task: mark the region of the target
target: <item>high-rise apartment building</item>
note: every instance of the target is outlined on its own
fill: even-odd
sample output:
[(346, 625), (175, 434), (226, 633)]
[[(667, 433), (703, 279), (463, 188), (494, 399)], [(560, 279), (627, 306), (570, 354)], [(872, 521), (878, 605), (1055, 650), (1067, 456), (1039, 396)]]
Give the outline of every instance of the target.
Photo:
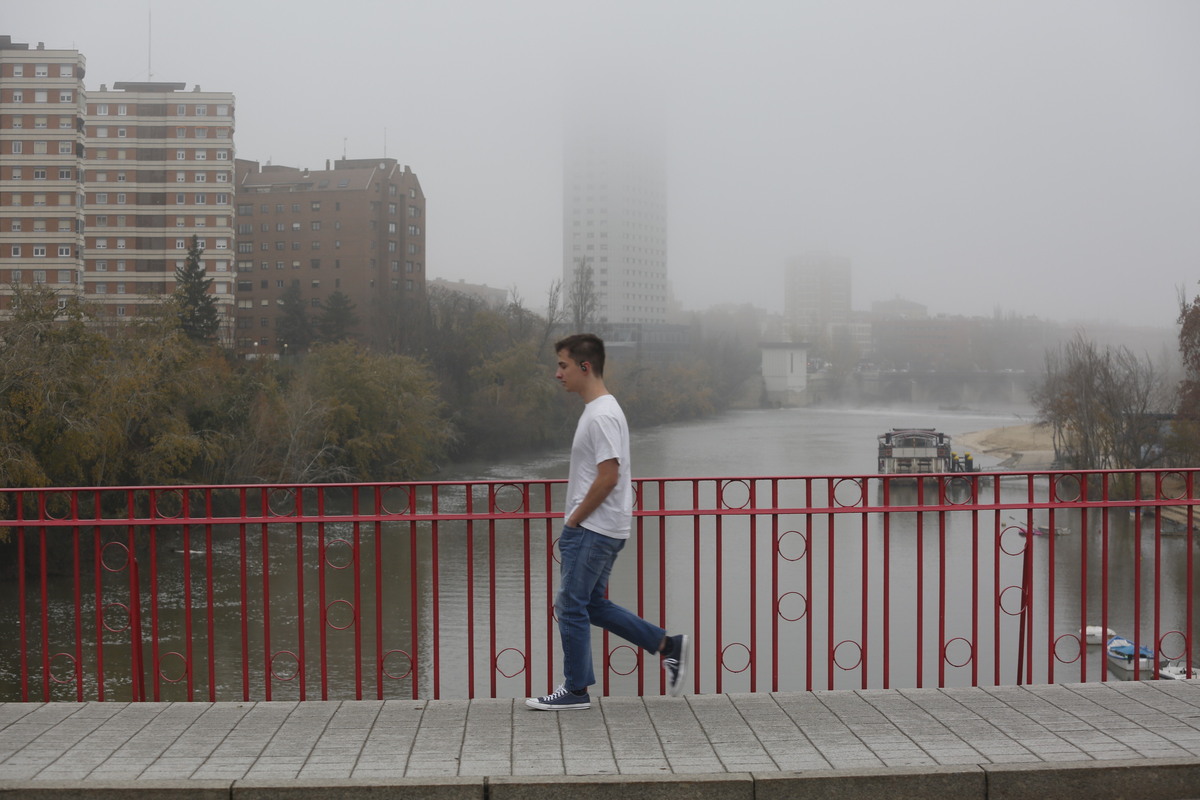
[(352, 304), (358, 323), (352, 333), (381, 347), (395, 346), (404, 316), (425, 290), (425, 198), (416, 174), (392, 158), (338, 160), (321, 171), (237, 161), (236, 213), (236, 317), (235, 347), (241, 354), (262, 356), (283, 354), (280, 323), (286, 313), (285, 291), (299, 292), (309, 321), (318, 322), (331, 296), (340, 291)]
[(11, 312), (14, 286), (44, 285), (56, 291), (61, 299), (82, 294), (84, 271), (84, 91), (85, 59), (77, 50), (48, 50), (40, 43), (33, 49), (28, 44), (14, 43), (9, 36), (0, 36), (0, 243), (0, 315)]
[(785, 269), (784, 313), (793, 341), (808, 343), (822, 348), (831, 344), (834, 326), (847, 326), (852, 322), (851, 303), (851, 261), (845, 257), (821, 253), (814, 253), (790, 260)]
[(568, 136), (565, 152), (564, 177), (563, 294), (569, 304), (581, 273), (590, 275), (594, 307), (590, 320), (598, 324), (666, 323), (671, 300), (668, 270), (666, 165), (663, 142), (612, 126), (601, 125), (577, 129)]
[[(202, 259), (223, 322), (230, 320), (233, 300), (234, 95), (227, 92), (184, 91), (186, 84), (163, 82), (119, 82), (88, 94), (86, 117), (86, 292), (95, 309), (120, 317), (134, 316), (174, 292), (176, 269), (183, 266), (194, 234), (204, 251)], [(222, 327), (221, 341), (229, 343), (229, 324)]]

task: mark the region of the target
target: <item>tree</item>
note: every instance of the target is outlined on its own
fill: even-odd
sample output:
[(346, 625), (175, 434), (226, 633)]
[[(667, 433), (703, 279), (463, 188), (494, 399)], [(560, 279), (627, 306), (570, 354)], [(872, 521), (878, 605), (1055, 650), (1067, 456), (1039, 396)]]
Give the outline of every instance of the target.
[(206, 277), (202, 262), (202, 249), (197, 236), (193, 235), (184, 265), (176, 269), (175, 277), (176, 281), (175, 297), (181, 328), (187, 337), (194, 341), (208, 343), (216, 340), (220, 322), (215, 298), (209, 291), (214, 279)]
[(357, 326), (359, 320), (354, 311), (356, 306), (345, 293), (338, 290), (330, 295), (322, 307), (322, 314), (319, 320), (319, 328), (322, 342), (335, 343), (350, 338), (350, 331)]
[(568, 294), (567, 303), (575, 332), (589, 331), (594, 323), (598, 301), (594, 282), (593, 269), (586, 257), (577, 259)]
[(313, 326), (310, 318), (306, 311), (305, 304), (298, 286), (294, 284), (285, 289), (281, 297), (281, 311), (276, 330), (280, 344), (287, 346), (293, 354), (302, 354), (313, 341)]
[(1068, 467), (1080, 469), (1130, 468), (1139, 469), (1151, 466), (1163, 457), (1157, 423), (1169, 403), (1162, 371), (1154, 367), (1147, 358), (1139, 358), (1125, 347), (1101, 349), (1093, 342), (1079, 335), (1056, 351), (1047, 351), (1045, 379), (1032, 393), (1032, 400), (1042, 421), (1052, 426), (1056, 452)]

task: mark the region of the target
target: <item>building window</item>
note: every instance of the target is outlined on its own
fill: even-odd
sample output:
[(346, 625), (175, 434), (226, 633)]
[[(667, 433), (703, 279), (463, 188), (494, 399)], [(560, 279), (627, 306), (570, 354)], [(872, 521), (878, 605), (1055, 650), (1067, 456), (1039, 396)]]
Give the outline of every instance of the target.
[(45, 168), (35, 168), (33, 171), (33, 176), (34, 180), (46, 180), (47, 172)]
[(107, 283), (101, 282), (95, 283), (95, 294), (107, 294)]
[(72, 247), (69, 245), (58, 245), (58, 256), (61, 257), (68, 257), (68, 258), (72, 256)]
[(176, 160), (186, 160), (186, 150), (176, 150)]
[(97, 104), (95, 108), (95, 112), (97, 116), (107, 116), (109, 113), (109, 108), (107, 104)]
[(108, 244), (106, 239), (97, 239), (95, 242), (96, 249), (107, 249)]
[(45, 245), (32, 245), (32, 256), (36, 258), (42, 258), (46, 256), (47, 249)]
[(11, 257), (16, 258), (21, 256), (21, 245), (12, 245), (10, 253)]
[(176, 193), (176, 205), (182, 205), (186, 204), (186, 195), (182, 193)]
[(180, 250), (187, 249), (187, 244), (185, 239), (177, 239), (175, 242), (175, 248)]
[(69, 284), (73, 282), (73, 275), (71, 270), (59, 270), (57, 274), (57, 283), (62, 284)]
[(116, 241), (116, 249), (126, 249), (126, 239), (122, 238), (118, 238)]
[(74, 95), (72, 91), (61, 91), (59, 95), (59, 103), (69, 103), (73, 102)]
[(60, 141), (58, 144), (58, 154), (63, 155), (69, 155), (73, 153), (73, 143), (69, 141)]
[(126, 204), (126, 197), (127, 197), (126, 193), (116, 193), (116, 200), (117, 204)]
[(19, 141), (13, 141), (11, 147), (11, 152), (14, 154), (21, 154), (23, 151), (23, 142)]
[(106, 260), (95, 261), (95, 267), (96, 271), (107, 271), (108, 266)]
[(207, 116), (207, 105), (199, 104), (195, 108), (195, 114), (198, 116)]

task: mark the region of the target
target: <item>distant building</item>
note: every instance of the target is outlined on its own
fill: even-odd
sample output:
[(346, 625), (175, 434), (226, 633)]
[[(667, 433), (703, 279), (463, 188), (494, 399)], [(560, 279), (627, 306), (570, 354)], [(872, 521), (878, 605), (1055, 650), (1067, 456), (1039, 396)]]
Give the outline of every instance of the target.
[(44, 285), (56, 291), (61, 299), (84, 294), (85, 169), (85, 58), (76, 50), (46, 50), (41, 42), (32, 50), (28, 44), (13, 43), (10, 36), (0, 36), (0, 238), (0, 317), (12, 312), (12, 286)]
[(563, 204), (564, 219), (563, 252), (563, 298), (570, 314), (572, 292), (581, 274), (589, 273), (595, 305), (591, 318), (600, 326), (618, 324), (659, 324), (668, 322), (672, 309), (668, 270), (666, 166), (663, 142), (635, 133), (624, 117), (621, 125), (606, 123), (579, 127), (568, 135), (565, 150)]
[(896, 296), (890, 300), (872, 302), (871, 308), (871, 316), (876, 319), (901, 319), (916, 320), (928, 318), (928, 310), (925, 305)]
[(234, 94), (227, 92), (184, 91), (186, 84), (166, 82), (119, 82), (88, 93), (86, 122), (88, 145), (86, 163), (86, 282), (88, 300), (114, 317), (131, 317), (158, 305), (175, 290), (175, 271), (183, 266), (194, 235), (203, 251), (202, 264), (212, 284), (221, 321), (221, 342), (229, 344), (233, 296), (233, 266)]
[(490, 308), (502, 308), (508, 303), (509, 295), (507, 290), (493, 287), (483, 284), (468, 283), (463, 280), (453, 281), (438, 278), (427, 280), (426, 284), (428, 291), (441, 291), (457, 293), (482, 301)]
[(793, 340), (811, 342), (819, 350), (829, 350), (831, 343), (833, 326), (845, 326), (853, 321), (851, 307), (851, 262), (846, 257), (815, 253), (792, 259), (785, 266), (784, 297), (784, 312)]
[(353, 303), (357, 336), (383, 348), (396, 345), (406, 313), (425, 290), (425, 198), (416, 174), (392, 158), (338, 160), (321, 171), (237, 161), (236, 218), (237, 227), (235, 345), (238, 353), (264, 355), (283, 353), (278, 326), (284, 311), (284, 292), (290, 287), (297, 289), (310, 319), (317, 320), (331, 295), (339, 291)]
[(760, 343), (762, 373), (765, 405), (779, 407), (804, 406), (808, 404), (807, 389), (807, 347), (802, 343), (789, 342), (773, 343)]

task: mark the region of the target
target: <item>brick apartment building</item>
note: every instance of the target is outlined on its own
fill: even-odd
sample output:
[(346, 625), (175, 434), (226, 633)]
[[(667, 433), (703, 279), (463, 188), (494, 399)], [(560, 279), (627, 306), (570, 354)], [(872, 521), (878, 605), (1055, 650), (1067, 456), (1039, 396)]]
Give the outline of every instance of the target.
[(240, 160), (236, 162), (236, 298), (234, 347), (238, 353), (258, 358), (286, 353), (279, 332), (285, 289), (297, 287), (310, 320), (317, 321), (331, 295), (341, 291), (353, 304), (358, 323), (352, 334), (381, 348), (394, 345), (402, 317), (425, 290), (425, 198), (416, 174), (393, 159), (341, 159), (319, 171)]
[(87, 94), (86, 225), (86, 293), (94, 308), (119, 317), (132, 316), (160, 302), (174, 291), (176, 269), (183, 265), (194, 234), (204, 251), (202, 261), (223, 323), (220, 340), (227, 345), (231, 339), (228, 322), (233, 303), (233, 262), (234, 96), (227, 92), (184, 91), (186, 83), (124, 82)]
[(57, 292), (61, 300), (84, 293), (84, 163), (85, 151), (84, 80), (86, 61), (77, 50), (46, 50), (41, 42), (33, 49), (27, 44), (13, 42), (9, 36), (0, 36), (0, 243), (0, 316), (11, 312), (14, 286), (45, 285)]

